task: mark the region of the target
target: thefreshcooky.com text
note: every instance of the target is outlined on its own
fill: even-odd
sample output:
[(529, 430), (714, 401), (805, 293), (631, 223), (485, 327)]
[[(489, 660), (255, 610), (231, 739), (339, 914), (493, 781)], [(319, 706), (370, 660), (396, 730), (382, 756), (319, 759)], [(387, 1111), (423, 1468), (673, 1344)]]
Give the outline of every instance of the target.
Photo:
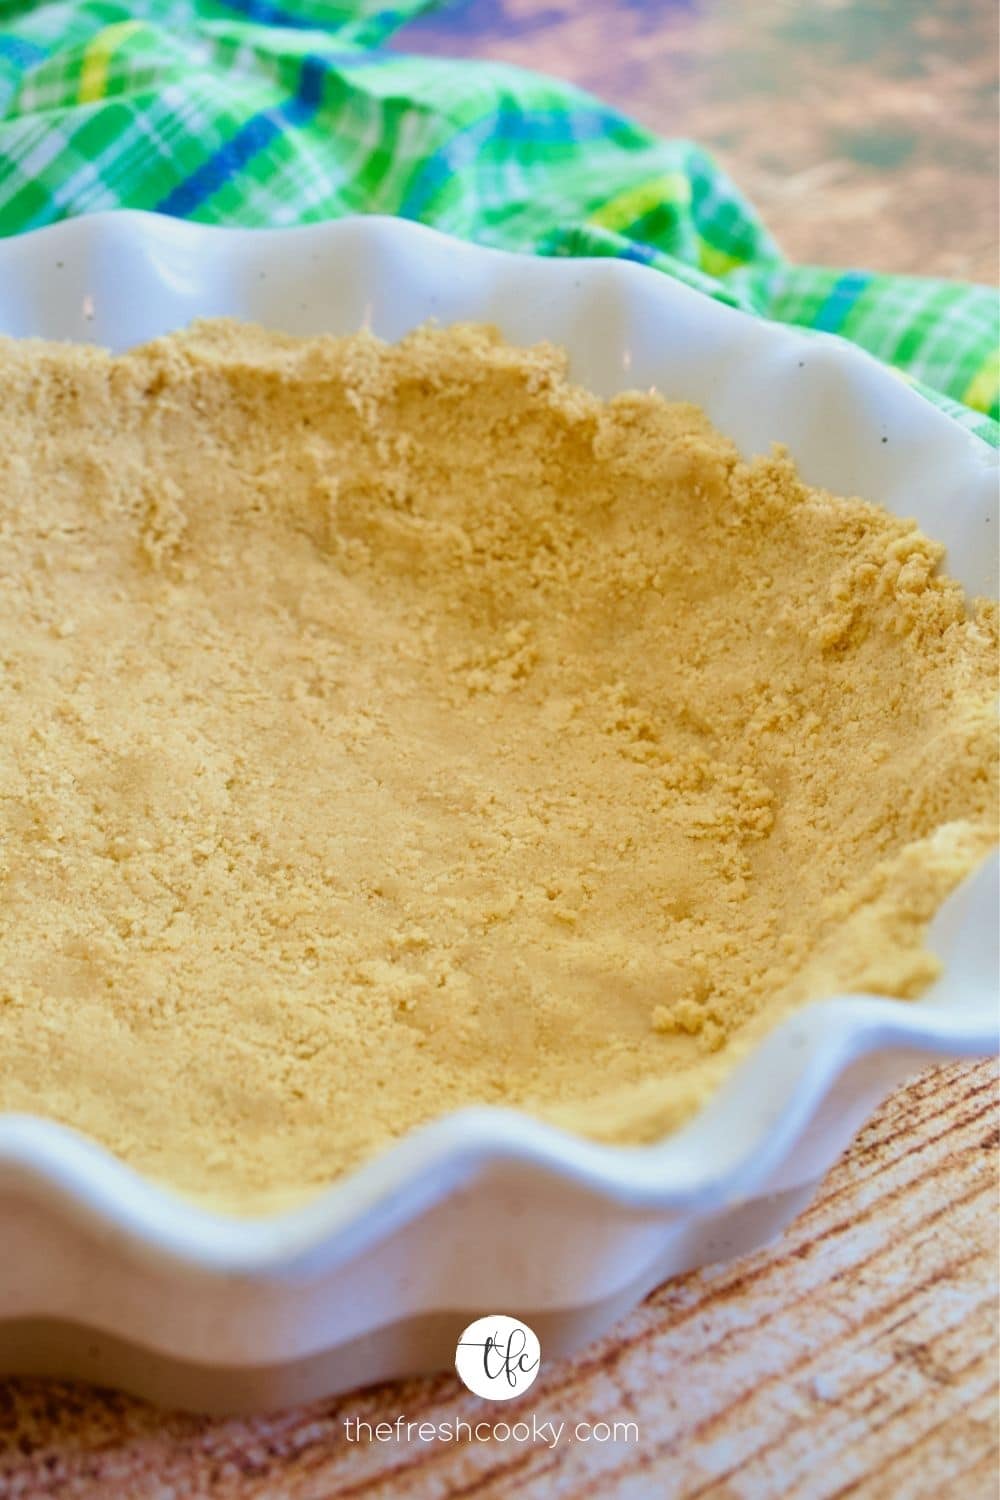
[(394, 1421), (380, 1420), (372, 1423), (357, 1417), (344, 1417), (345, 1440), (352, 1443), (420, 1442), (503, 1442), (510, 1441), (541, 1444), (553, 1449), (565, 1441), (596, 1442), (638, 1442), (639, 1436), (638, 1423), (618, 1421), (576, 1422), (542, 1420), (534, 1412), (530, 1420), (505, 1421), (456, 1419), (452, 1421), (410, 1420), (402, 1413)]

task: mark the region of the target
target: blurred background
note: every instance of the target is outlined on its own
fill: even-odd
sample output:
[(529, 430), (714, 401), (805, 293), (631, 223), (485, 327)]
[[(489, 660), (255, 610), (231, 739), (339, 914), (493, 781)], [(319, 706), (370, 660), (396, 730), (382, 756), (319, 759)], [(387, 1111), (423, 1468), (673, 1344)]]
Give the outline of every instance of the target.
[(998, 0), (626, 0), (453, 0), (402, 29), (392, 42), (393, 50), (503, 61), (557, 75), (600, 96), (662, 135), (691, 137), (710, 149), (759, 211), (787, 256), (796, 261), (996, 282), (998, 270), (997, 86)]

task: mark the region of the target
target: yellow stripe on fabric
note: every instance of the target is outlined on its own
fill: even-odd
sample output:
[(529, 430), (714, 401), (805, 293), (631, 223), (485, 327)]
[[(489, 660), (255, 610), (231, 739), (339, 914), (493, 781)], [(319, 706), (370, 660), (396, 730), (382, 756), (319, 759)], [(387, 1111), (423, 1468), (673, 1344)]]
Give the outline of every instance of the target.
[(996, 398), (998, 385), (1000, 385), (1000, 350), (993, 350), (989, 355), (966, 388), (961, 397), (962, 402), (973, 409), (989, 414)]
[(735, 256), (716, 247), (701, 238), (699, 244), (699, 268), (710, 276), (720, 277), (734, 269), (747, 263), (745, 259)]
[(686, 205), (691, 201), (691, 185), (689, 179), (681, 172), (658, 176), (624, 190), (589, 215), (591, 225), (613, 231), (623, 231), (666, 201)]
[(78, 103), (95, 102), (104, 97), (110, 60), (115, 52), (124, 41), (143, 26), (143, 21), (131, 20), (105, 26), (94, 38), (85, 50), (81, 69), (78, 96)]

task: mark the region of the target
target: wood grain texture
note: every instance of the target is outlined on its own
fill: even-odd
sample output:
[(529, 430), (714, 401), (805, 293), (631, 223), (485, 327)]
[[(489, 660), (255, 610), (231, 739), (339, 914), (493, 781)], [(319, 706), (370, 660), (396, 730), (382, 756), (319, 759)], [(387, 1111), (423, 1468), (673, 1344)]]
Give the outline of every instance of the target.
[(690, 137), (708, 148), (753, 201), (789, 258), (804, 262), (994, 282), (997, 275), (996, 73), (998, 8), (991, 0), (632, 0), (456, 0), (399, 32), (396, 49), (442, 55), (487, 57), (554, 74), (598, 94), (661, 134)]
[[(990, 1500), (997, 1494), (997, 1274), (998, 1100), (996, 1067), (985, 1063), (930, 1071), (891, 1099), (829, 1176), (817, 1200), (772, 1248), (730, 1264), (681, 1277), (661, 1287), (602, 1340), (543, 1371), (531, 1391), (502, 1409), (470, 1396), (451, 1375), (389, 1384), (274, 1416), (250, 1419), (203, 1419), (157, 1411), (122, 1396), (44, 1381), (0, 1384), (0, 1496), (132, 1500), (320, 1500), (340, 1496), (429, 1500), (475, 1495), (481, 1500), (597, 1500), (657, 1496), (667, 1500), (831, 1500), (843, 1496)], [(413, 1420), (518, 1420), (637, 1423), (637, 1440), (600, 1443), (564, 1440), (558, 1447), (510, 1441), (350, 1443), (344, 1419), (393, 1420), (401, 1413)]]
[[(769, 1251), (665, 1284), (598, 1343), (548, 1369), (505, 1417), (574, 1422), (634, 1420), (639, 1440), (613, 1443), (350, 1444), (344, 1418), (474, 1420), (497, 1414), (447, 1376), (388, 1385), (276, 1416), (241, 1422), (165, 1414), (116, 1394), (47, 1382), (0, 1382), (0, 1497), (96, 1500), (328, 1500), (338, 1496), (552, 1500), (829, 1500), (848, 1495), (874, 1500), (996, 1500), (997, 1485), (997, 1171), (1000, 1118), (995, 1067), (980, 1063), (929, 1072), (889, 1101), (830, 1175), (817, 1201)], [(603, 95), (664, 133), (690, 135), (710, 146), (755, 201), (789, 254), (799, 259), (992, 280), (996, 276), (995, 71), (997, 13), (993, 0), (704, 0), (472, 0), (405, 29), (398, 45), (415, 51), (492, 56), (561, 74)]]

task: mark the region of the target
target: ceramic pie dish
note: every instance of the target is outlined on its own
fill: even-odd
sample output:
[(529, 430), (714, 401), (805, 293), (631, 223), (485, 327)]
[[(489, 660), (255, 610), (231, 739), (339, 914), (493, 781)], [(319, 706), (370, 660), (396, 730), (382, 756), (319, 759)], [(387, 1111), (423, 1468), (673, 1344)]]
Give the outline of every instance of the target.
[[(944, 960), (941, 979), (916, 1003), (858, 994), (815, 1002), (775, 1029), (688, 1127), (649, 1147), (601, 1146), (501, 1109), (468, 1109), (418, 1130), (302, 1208), (268, 1218), (236, 1219), (207, 1211), (146, 1180), (78, 1134), (33, 1116), (0, 1116), (0, 1371), (84, 1376), (189, 1408), (272, 1407), (452, 1362), (460, 1329), (484, 1312), (505, 1311), (529, 1320), (549, 1357), (589, 1338), (666, 1276), (753, 1249), (782, 1230), (879, 1100), (924, 1063), (993, 1051), (997, 1041), (995, 921), (998, 863), (995, 859), (957, 890), (935, 918), (928, 945)], [(513, 343), (546, 338), (569, 349), (572, 377), (601, 395), (654, 384), (667, 398), (695, 401), (748, 454), (784, 441), (808, 483), (868, 498), (909, 517), (948, 547), (948, 569), (973, 595), (992, 592), (997, 489), (996, 455), (868, 357), (839, 341), (761, 323), (643, 268), (621, 262), (536, 260), (469, 246), (409, 223), (368, 217), (280, 232), (219, 230), (141, 214), (92, 215), (0, 244), (0, 332), (128, 347), (207, 315), (234, 315), (291, 333), (351, 332), (363, 324), (392, 339), (427, 319), (493, 321)]]

